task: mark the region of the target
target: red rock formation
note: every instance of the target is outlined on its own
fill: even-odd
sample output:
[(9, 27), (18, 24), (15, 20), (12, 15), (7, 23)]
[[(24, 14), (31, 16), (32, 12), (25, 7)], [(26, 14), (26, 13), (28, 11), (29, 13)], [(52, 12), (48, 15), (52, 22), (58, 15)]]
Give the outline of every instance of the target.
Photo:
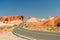
[(41, 18), (39, 21), (38, 19), (33, 17), (30, 18), (26, 21), (29, 25), (29, 22), (34, 21), (32, 23), (35, 25), (46, 26), (60, 26), (60, 16), (56, 16), (54, 17), (50, 17), (42, 21)]
[(47, 19), (48, 20), (44, 22), (43, 25), (44, 26), (54, 26), (55, 24), (54, 20), (55, 22), (54, 17), (50, 17)]
[(0, 22), (4, 22), (3, 23), (10, 21), (19, 20), (24, 21), (24, 16), (2, 16), (4, 17), (0, 17)]
[(56, 26), (60, 26), (60, 16), (55, 16), (54, 21), (55, 19), (55, 24)]

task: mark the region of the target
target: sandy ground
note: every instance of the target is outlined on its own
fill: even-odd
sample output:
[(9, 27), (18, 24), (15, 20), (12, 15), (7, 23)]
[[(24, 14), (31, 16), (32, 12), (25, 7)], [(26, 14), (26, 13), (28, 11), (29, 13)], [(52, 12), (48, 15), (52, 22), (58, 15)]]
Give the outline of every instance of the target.
[(0, 35), (0, 40), (26, 40), (26, 39), (19, 37), (15, 35), (10, 31), (11, 32), (8, 32), (2, 35)]

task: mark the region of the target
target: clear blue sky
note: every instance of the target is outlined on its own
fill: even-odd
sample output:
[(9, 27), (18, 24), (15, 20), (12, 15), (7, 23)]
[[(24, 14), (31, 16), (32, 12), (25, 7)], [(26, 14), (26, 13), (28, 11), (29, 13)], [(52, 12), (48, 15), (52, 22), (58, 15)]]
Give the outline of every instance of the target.
[(18, 15), (16, 14), (21, 15), (23, 15), (27, 17), (31, 16), (35, 17), (39, 17), (43, 18), (41, 17), (45, 18), (43, 17), (53, 16), (60, 15), (60, 0), (0, 0), (0, 16), (13, 15)]

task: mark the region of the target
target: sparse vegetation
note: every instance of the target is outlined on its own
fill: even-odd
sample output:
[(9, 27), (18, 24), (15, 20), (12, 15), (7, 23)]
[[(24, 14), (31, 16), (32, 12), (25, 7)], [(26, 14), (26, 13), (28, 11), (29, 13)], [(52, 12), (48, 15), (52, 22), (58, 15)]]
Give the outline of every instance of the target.
[(56, 32), (60, 32), (60, 27), (56, 26), (46, 26), (44, 27), (38, 26), (26, 25), (26, 23), (24, 23), (23, 28), (30, 30), (33, 30), (44, 31)]

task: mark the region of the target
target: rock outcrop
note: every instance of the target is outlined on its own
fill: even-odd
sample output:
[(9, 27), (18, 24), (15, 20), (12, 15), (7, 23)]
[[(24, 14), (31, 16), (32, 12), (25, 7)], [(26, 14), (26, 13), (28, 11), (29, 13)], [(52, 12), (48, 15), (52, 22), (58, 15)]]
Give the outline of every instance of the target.
[(19, 15), (15, 16), (6, 16), (0, 17), (0, 27), (3, 26), (16, 26), (23, 22), (24, 22), (24, 16), (20, 16)]
[(33, 25), (45, 26), (53, 26), (51, 27), (56, 26), (60, 26), (60, 16), (56, 16), (54, 17), (49, 17), (46, 19), (42, 19), (38, 20), (40, 19), (34, 17), (30, 17), (26, 22), (28, 26), (31, 22)]
[(2, 16), (4, 17), (0, 17), (0, 22), (7, 23), (11, 21), (20, 20), (20, 21), (24, 21), (24, 16)]

